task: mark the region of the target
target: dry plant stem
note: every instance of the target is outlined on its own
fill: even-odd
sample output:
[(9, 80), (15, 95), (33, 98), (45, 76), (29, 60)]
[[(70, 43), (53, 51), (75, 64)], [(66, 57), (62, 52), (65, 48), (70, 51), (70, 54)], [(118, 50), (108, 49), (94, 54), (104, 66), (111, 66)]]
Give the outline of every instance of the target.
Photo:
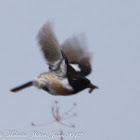
[(61, 136), (60, 140), (64, 140), (63, 137), (63, 131), (61, 130), (60, 132)]

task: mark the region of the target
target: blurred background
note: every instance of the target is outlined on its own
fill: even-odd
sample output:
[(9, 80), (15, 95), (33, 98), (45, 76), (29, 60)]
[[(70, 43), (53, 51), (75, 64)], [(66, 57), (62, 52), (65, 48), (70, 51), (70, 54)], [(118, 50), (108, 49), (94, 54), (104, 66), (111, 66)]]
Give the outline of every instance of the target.
[[(56, 100), (58, 101), (62, 112), (67, 111), (73, 105), (74, 101), (77, 105), (74, 111), (78, 116), (65, 122), (69, 124), (74, 123), (76, 127), (74, 128), (70, 128), (59, 125), (59, 129), (63, 130), (65, 134), (64, 135), (70, 132), (82, 132), (82, 136), (74, 138), (70, 136), (63, 138), (69, 140), (75, 139), (86, 140), (140, 140), (139, 130), (140, 131), (140, 0), (119, 0), (115, 1), (107, 0), (106, 1), (102, 0), (72, 0), (68, 1), (64, 0), (12, 0), (0, 0), (0, 77), (0, 138), (8, 139), (4, 135), (10, 131), (22, 132), (27, 133), (34, 130), (46, 133), (46, 134), (51, 135), (53, 130), (56, 130), (56, 122), (45, 126), (39, 126), (35, 127), (31, 126), (32, 122), (40, 123), (49, 122), (53, 120), (51, 108)], [(93, 54), (92, 64), (93, 72), (87, 77), (100, 88), (91, 94), (89, 94), (87, 90), (73, 96), (61, 97), (52, 96), (42, 90), (39, 90), (33, 87), (29, 88), (17, 93), (11, 93), (10, 89), (16, 86), (33, 79), (42, 72), (48, 71), (48, 67), (42, 55), (37, 43), (36, 36), (41, 26), (49, 20), (54, 22), (55, 31), (60, 44), (66, 39), (74, 34), (85, 33), (87, 38), (87, 43), (89, 47), (89, 51)], [(59, 139), (56, 137), (48, 138), (38, 137), (36, 139)], [(28, 139), (26, 140), (35, 139), (29, 136), (24, 138), (20, 136), (20, 139)], [(17, 137), (9, 137), (12, 139), (17, 139)]]

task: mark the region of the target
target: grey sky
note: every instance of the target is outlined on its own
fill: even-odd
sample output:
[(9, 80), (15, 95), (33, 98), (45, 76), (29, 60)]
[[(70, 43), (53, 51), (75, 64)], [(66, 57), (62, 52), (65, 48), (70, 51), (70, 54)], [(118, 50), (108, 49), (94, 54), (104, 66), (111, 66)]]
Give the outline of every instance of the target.
[[(67, 132), (72, 131), (78, 132), (82, 131), (84, 135), (77, 139), (86, 140), (139, 140), (140, 138), (140, 83), (140, 4), (140, 0), (118, 0), (114, 1), (108, 0), (100, 0), (96, 1), (92, 0), (42, 0), (38, 1), (32, 0), (0, 0), (0, 65), (1, 63), (0, 78), (1, 87), (0, 94), (0, 132), (4, 132), (8, 130), (14, 130), (27, 132), (34, 129), (30, 125), (31, 121), (40, 122), (49, 122), (51, 119), (50, 107), (52, 106), (54, 100), (58, 100), (60, 102), (62, 110), (69, 108), (74, 101), (78, 103), (76, 111), (79, 117), (68, 121), (75, 123), (76, 127), (75, 129), (71, 129), (59, 126)], [(89, 49), (93, 54), (93, 59), (92, 64), (93, 68), (93, 72), (89, 77), (94, 84), (98, 85), (100, 89), (95, 91), (91, 94), (88, 94), (88, 89), (74, 96), (66, 97), (55, 97), (35, 88), (30, 88), (22, 91), (16, 94), (12, 94), (9, 89), (17, 85), (21, 84), (34, 78), (39, 74), (48, 70), (45, 60), (44, 60), (37, 44), (36, 35), (41, 26), (48, 20), (54, 20), (55, 29), (59, 42), (61, 43), (67, 38), (74, 34), (85, 33), (87, 38)], [(44, 126), (45, 132), (50, 132), (56, 128), (56, 124), (52, 124), (45, 127)], [(38, 127), (36, 130), (42, 129), (42, 127)], [(75, 139), (69, 137), (68, 140)], [(23, 139), (32, 139), (28, 137)], [(42, 140), (44, 138), (36, 138)]]

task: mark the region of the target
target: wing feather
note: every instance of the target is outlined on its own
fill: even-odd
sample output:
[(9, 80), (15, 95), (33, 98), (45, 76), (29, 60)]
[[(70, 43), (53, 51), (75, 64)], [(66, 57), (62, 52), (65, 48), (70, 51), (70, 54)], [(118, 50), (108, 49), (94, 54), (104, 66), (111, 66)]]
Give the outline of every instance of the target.
[(90, 62), (91, 60), (91, 56), (89, 52), (88, 53), (88, 48), (87, 48), (85, 36), (82, 34), (78, 36), (73, 36), (73, 37), (66, 40), (61, 46), (62, 46), (62, 50), (68, 59), (69, 63), (71, 64), (75, 64), (79, 65), (79, 67), (81, 71), (77, 72), (79, 75), (83, 76), (87, 76), (91, 71), (91, 66)]
[(53, 30), (53, 26), (51, 22), (47, 22), (40, 30), (37, 36), (38, 37), (38, 41), (42, 51), (50, 67), (53, 68), (53, 66), (57, 64), (62, 58), (61, 50), (59, 46), (59, 44), (56, 37), (54, 32)]

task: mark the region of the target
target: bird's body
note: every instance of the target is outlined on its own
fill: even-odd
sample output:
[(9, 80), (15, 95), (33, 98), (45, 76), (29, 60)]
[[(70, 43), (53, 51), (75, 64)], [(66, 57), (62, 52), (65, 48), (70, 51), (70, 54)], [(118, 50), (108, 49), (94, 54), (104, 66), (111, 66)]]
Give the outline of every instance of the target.
[(33, 84), (37, 87), (44, 90), (53, 95), (70, 95), (72, 91), (73, 90), (68, 81), (67, 77), (65, 77), (65, 78), (58, 75), (57, 74), (56, 72), (47, 72), (49, 73), (45, 73), (40, 75), (34, 80)]
[(89, 92), (93, 92), (91, 91), (97, 88), (97, 87), (90, 83), (90, 81), (85, 77), (91, 72), (90, 57), (88, 52), (83, 48), (81, 43), (78, 38), (75, 37), (67, 40), (60, 46), (56, 38), (52, 28), (52, 26), (49, 22), (43, 26), (38, 34), (38, 40), (41, 47), (41, 49), (48, 63), (50, 71), (39, 75), (35, 80), (31, 81), (20, 86), (15, 88), (11, 89), (12, 92), (16, 92), (27, 87), (32, 86), (32, 85), (49, 93), (53, 95), (60, 95), (64, 96), (71, 95), (75, 94), (87, 88), (90, 88)]

